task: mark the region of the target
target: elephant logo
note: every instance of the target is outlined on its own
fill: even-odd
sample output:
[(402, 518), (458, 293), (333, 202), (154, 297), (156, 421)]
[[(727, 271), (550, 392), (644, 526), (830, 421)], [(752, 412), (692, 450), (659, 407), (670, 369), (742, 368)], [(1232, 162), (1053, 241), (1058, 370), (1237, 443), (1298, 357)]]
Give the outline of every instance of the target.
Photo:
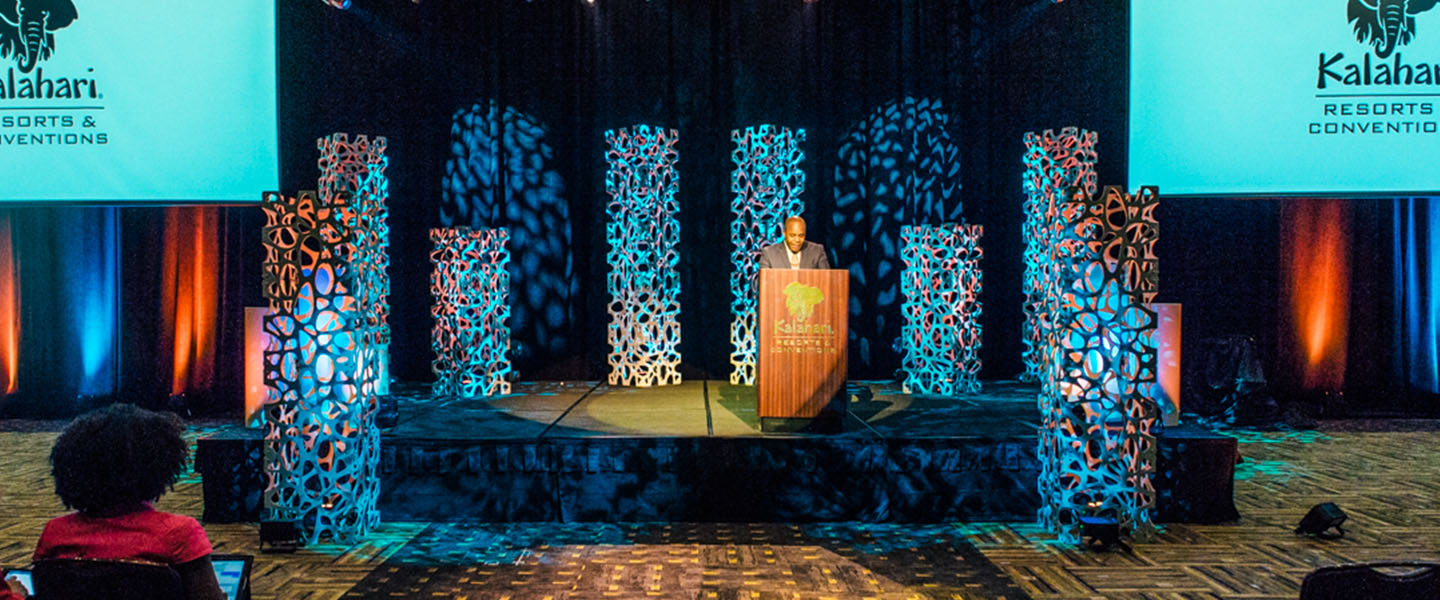
[(792, 282), (783, 289), (786, 306), (792, 317), (798, 321), (806, 321), (813, 313), (814, 307), (824, 300), (824, 293), (818, 288), (802, 284), (798, 282)]
[(1352, 22), (1357, 40), (1362, 43), (1367, 43), (1374, 48), (1376, 56), (1383, 59), (1389, 56), (1397, 46), (1406, 44), (1415, 36), (1415, 22), (1414, 15), (1432, 9), (1438, 0), (1349, 0), (1348, 9), (1348, 19)]
[(0, 0), (0, 54), (0, 58), (14, 56), (22, 73), (29, 73), (39, 61), (48, 59), (54, 48), (54, 31), (69, 26), (77, 17), (77, 10), (71, 0)]

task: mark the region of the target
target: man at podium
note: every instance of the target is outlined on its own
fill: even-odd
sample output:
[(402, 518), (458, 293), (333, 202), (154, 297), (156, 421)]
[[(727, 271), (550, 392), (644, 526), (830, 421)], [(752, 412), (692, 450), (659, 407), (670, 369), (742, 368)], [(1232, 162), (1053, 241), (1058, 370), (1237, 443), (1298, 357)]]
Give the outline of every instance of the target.
[(824, 247), (819, 244), (806, 241), (806, 221), (798, 216), (790, 216), (784, 222), (783, 231), (784, 241), (764, 247), (760, 254), (759, 269), (832, 269)]
[(806, 222), (798, 216), (791, 216), (784, 221), (784, 242), (770, 245), (761, 250), (757, 288), (757, 412), (763, 432), (837, 432), (843, 430), (845, 406), (844, 388), (847, 360), (848, 304), (849, 271), (833, 269), (823, 246), (806, 241)]

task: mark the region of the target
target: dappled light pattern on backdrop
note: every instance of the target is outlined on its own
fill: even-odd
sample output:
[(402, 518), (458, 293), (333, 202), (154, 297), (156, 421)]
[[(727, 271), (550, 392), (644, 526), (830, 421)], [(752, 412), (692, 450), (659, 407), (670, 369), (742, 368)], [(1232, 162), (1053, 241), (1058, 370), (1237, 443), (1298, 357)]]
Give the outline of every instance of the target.
[(517, 343), (511, 350), (517, 358), (552, 357), (569, 349), (572, 314), (579, 283), (574, 272), (572, 251), (573, 239), (564, 178), (554, 166), (555, 150), (546, 140), (550, 129), (535, 118), (508, 106), (501, 112), (495, 100), (477, 102), (453, 114), (450, 133), (450, 158), (446, 161), (439, 224), (444, 227), (466, 227), (474, 229), (503, 228), (510, 232), (512, 259), (509, 267), (518, 284), (510, 301), (512, 316), (509, 327)]
[(1155, 504), (1154, 478), (1157, 453), (1156, 427), (1159, 411), (1154, 402), (1157, 381), (1156, 314), (1149, 306), (1158, 290), (1158, 261), (1153, 248), (1159, 232), (1154, 213), (1159, 201), (1154, 188), (1144, 188), (1133, 196), (1108, 186), (1099, 197), (1084, 195), (1072, 187), (1059, 207), (1064, 229), (1058, 237), (1061, 297), (1053, 328), (1048, 333), (1050, 358), (1039, 401), (1042, 417), (1039, 442), (1041, 507), (1039, 522), (1069, 543), (1081, 542), (1081, 517), (1113, 518), (1122, 528), (1141, 540), (1153, 532), (1152, 512)]
[(608, 195), (606, 237), (609, 244), (607, 288), (610, 298), (607, 340), (610, 345), (608, 382), (612, 385), (654, 386), (680, 383), (680, 281), (678, 269), (679, 205), (676, 195), (679, 174), (676, 170), (678, 131), (643, 125), (606, 131), (608, 167), (605, 184)]
[(1025, 242), (1024, 302), (1023, 353), (1024, 370), (1021, 380), (1038, 381), (1045, 369), (1046, 342), (1045, 332), (1051, 325), (1046, 321), (1054, 316), (1046, 309), (1054, 304), (1052, 296), (1058, 293), (1057, 268), (1053, 255), (1061, 227), (1058, 206), (1065, 189), (1077, 186), (1086, 196), (1092, 196), (1098, 191), (1096, 168), (1098, 157), (1095, 147), (1098, 137), (1097, 133), (1074, 127), (1065, 127), (1057, 136), (1052, 129), (1041, 133), (1027, 132), (1024, 136), (1026, 151), (1023, 157), (1025, 168), (1022, 184), (1025, 194), (1022, 236)]
[(431, 389), (435, 395), (465, 397), (490, 396), (510, 393), (510, 333), (507, 323), (509, 316), (508, 232), (504, 229), (434, 228), (430, 230), (432, 271), (431, 282), (433, 327), (432, 332), (432, 348), (436, 354), (431, 366), (436, 377)]
[(950, 118), (939, 99), (907, 97), (879, 107), (870, 116), (852, 126), (840, 143), (835, 174), (835, 208), (831, 222), (838, 267), (851, 271), (850, 334), (853, 356), (862, 365), (871, 365), (900, 335), (899, 319), (900, 229), (902, 225), (937, 224), (961, 221), (959, 148), (948, 132)]
[(907, 226), (902, 228), (902, 256), (905, 266), (901, 278), (903, 324), (901, 332), (903, 388), (906, 393), (950, 395), (979, 392), (981, 329), (978, 320), (980, 314), (981, 272), (979, 262), (983, 255), (979, 240), (984, 230), (978, 225), (951, 224), (935, 226)]
[(787, 217), (804, 213), (804, 202), (799, 198), (804, 189), (805, 173), (799, 166), (804, 156), (798, 145), (805, 140), (805, 131), (766, 124), (733, 131), (731, 136), (737, 147), (731, 154), (736, 167), (732, 174), (731, 191), (736, 194), (731, 203), (732, 221), (730, 227), (731, 240), (734, 247), (731, 256), (733, 270), (730, 277), (732, 323), (730, 327), (731, 365), (730, 384), (755, 385), (758, 335), (756, 328), (759, 259), (762, 248), (783, 240), (782, 228)]

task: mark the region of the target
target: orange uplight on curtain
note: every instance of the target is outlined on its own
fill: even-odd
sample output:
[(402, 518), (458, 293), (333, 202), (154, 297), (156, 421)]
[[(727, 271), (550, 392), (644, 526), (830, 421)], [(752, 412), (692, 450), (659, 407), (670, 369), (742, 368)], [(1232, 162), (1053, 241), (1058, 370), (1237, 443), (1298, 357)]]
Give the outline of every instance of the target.
[(1343, 387), (1346, 363), (1349, 305), (1349, 250), (1350, 228), (1348, 205), (1341, 199), (1287, 201), (1282, 212), (1282, 249), (1285, 273), (1285, 294), (1288, 300), (1289, 342), (1292, 368), (1298, 369), (1300, 385), (1307, 390), (1340, 391)]
[(11, 217), (7, 214), (0, 217), (0, 362), (4, 362), (0, 373), (3, 377), (4, 394), (8, 395), (18, 390), (19, 318), (18, 276), (17, 266), (13, 251)]
[(214, 365), (216, 315), (218, 308), (218, 208), (170, 207), (165, 209), (164, 256), (162, 267), (163, 317), (166, 331), (173, 332), (173, 362), (171, 395), (209, 389), (213, 381)]
[(245, 388), (244, 399), (244, 422), (247, 427), (260, 427), (263, 423), (263, 406), (268, 394), (264, 379), (264, 353), (268, 336), (264, 331), (264, 318), (271, 313), (268, 307), (245, 307), (244, 312), (244, 384)]

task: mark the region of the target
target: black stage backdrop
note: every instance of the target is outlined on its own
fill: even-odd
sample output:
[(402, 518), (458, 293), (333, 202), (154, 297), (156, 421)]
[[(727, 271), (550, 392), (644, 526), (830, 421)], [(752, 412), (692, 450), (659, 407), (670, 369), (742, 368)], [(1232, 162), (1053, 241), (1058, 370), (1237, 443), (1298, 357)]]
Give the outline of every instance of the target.
[[(805, 200), (811, 235), (855, 274), (851, 378), (891, 378), (899, 366), (897, 277), (899, 226), (956, 219), (984, 226), (982, 378), (1012, 378), (1022, 371), (1022, 135), (1074, 125), (1099, 133), (1099, 183), (1124, 184), (1126, 147), (1128, 4), (1122, 0), (947, 1), (799, 0), (670, 1), (666, 0), (355, 0), (349, 11), (310, 0), (277, 2), (282, 191), (288, 194), (316, 187), (316, 138), (339, 132), (385, 136), (389, 143), (392, 375), (407, 380), (430, 381), (429, 228), (446, 225), (505, 226), (512, 230), (515, 363), (522, 379), (597, 379), (606, 375), (605, 131), (644, 123), (678, 130), (682, 352), (685, 377), (728, 377), (731, 130), (768, 123), (804, 130)], [(1280, 240), (1285, 234), (1280, 201), (1167, 199), (1161, 189), (1160, 300), (1184, 303), (1185, 347), (1227, 333), (1254, 336), (1271, 379), (1283, 385)], [(1435, 408), (1407, 403), (1393, 391), (1391, 201), (1351, 201), (1353, 234), (1350, 357), (1341, 409), (1356, 413)], [(162, 404), (171, 372), (157, 319), (147, 317), (161, 305), (149, 272), (163, 209), (120, 209), (124, 262), (121, 390), (133, 400)], [(238, 335), (243, 305), (260, 305), (260, 209), (241, 206), (223, 211), (219, 339), (213, 391), (188, 398), (193, 410), (233, 413), (240, 404)], [(23, 346), (71, 345), (44, 293), (60, 275), (31, 264), (22, 273)], [(960, 188), (947, 197), (921, 202), (895, 193), (894, 180), (915, 174), (938, 140), (954, 145)], [(21, 368), (54, 383), (55, 394), (29, 392), (0, 407), (10, 414), (75, 412), (73, 389), (38, 348)], [(59, 236), (23, 226), (104, 208), (17, 209), (16, 246), (31, 257), (55, 248)], [(452, 138), (452, 118), (466, 111), (469, 134)], [(457, 150), (470, 162), (446, 168)]]
[[(731, 130), (768, 123), (806, 130), (803, 192), (811, 238), (829, 246), (842, 268), (852, 268), (860, 314), (853, 317), (851, 377), (891, 377), (898, 367), (899, 299), (895, 296), (900, 225), (939, 222), (957, 216), (984, 226), (984, 377), (1012, 377), (1021, 371), (1021, 160), (1024, 131), (1076, 125), (1100, 132), (1101, 181), (1123, 183), (1127, 19), (1123, 1), (995, 2), (748, 1), (712, 2), (428, 0), (422, 3), (358, 0), (345, 12), (314, 2), (280, 4), (282, 179), (288, 191), (314, 186), (314, 138), (336, 131), (387, 135), (390, 157), (393, 359), (397, 377), (426, 380), (430, 361), (427, 228), (452, 224), (531, 228), (534, 213), (557, 214), (552, 207), (516, 208), (524, 196), (483, 190), (446, 196), (446, 162), (452, 157), (451, 115), (472, 106), (505, 108), (504, 127), (534, 126), (551, 151), (543, 169), (564, 181), (556, 197), (568, 222), (574, 289), (545, 283), (555, 275), (512, 268), (513, 299), (544, 304), (516, 321), (517, 367), (524, 378), (595, 378), (606, 373), (605, 131), (646, 123), (678, 130), (682, 353), (687, 376), (727, 377), (728, 370)], [(908, 175), (903, 149), (894, 168), (863, 159), (884, 154), (886, 127), (948, 137), (958, 150), (960, 188), (949, 199), (922, 205), (884, 192), (891, 177)], [(484, 169), (512, 172), (503, 147)], [(837, 197), (836, 188), (867, 190), (863, 202)], [(512, 250), (519, 264), (532, 246), (517, 238)], [(545, 285), (546, 298), (527, 299), (527, 286)], [(564, 314), (563, 322), (538, 324), (544, 314)]]

